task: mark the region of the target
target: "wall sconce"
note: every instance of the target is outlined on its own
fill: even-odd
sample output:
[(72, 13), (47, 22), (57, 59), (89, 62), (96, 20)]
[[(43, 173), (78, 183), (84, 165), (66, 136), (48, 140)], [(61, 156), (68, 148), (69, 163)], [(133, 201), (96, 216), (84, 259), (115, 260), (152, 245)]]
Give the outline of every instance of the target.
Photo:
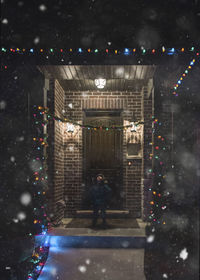
[(106, 79), (98, 78), (100, 79), (95, 79), (95, 83), (96, 87), (101, 89), (105, 87), (106, 83)]
[(131, 132), (137, 132), (137, 126), (133, 123), (135, 122), (131, 122), (130, 125), (132, 125), (131, 130)]
[(69, 132), (73, 133), (74, 132), (74, 128), (75, 128), (73, 124), (71, 123), (67, 123), (67, 132)]

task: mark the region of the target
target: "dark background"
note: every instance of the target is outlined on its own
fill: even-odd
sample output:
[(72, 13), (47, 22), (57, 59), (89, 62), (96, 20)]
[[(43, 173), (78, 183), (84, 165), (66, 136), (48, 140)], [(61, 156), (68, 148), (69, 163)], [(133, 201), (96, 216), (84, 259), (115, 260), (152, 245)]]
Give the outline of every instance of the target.
[(113, 1), (97, 0), (83, 1), (77, 0), (59, 1), (24, 1), (2, 0), (2, 29), (1, 40), (3, 47), (10, 47), (29, 48), (35, 46), (43, 48), (58, 47), (91, 47), (105, 48), (109, 46), (116, 48), (132, 47), (143, 46), (147, 48), (156, 48), (160, 46), (177, 47), (198, 44), (200, 37), (200, 4), (199, 0), (171, 0), (165, 1), (145, 0), (117, 0)]

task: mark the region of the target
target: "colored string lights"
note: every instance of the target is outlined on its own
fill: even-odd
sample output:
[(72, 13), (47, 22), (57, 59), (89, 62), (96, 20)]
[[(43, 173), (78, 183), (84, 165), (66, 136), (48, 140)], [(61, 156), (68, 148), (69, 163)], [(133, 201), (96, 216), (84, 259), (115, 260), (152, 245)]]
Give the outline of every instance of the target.
[[(186, 68), (184, 72), (179, 78), (177, 81), (177, 82), (174, 86), (173, 91), (173, 95), (178, 96), (178, 93), (177, 92), (183, 82), (185, 77), (187, 76), (189, 72), (195, 64), (195, 62), (199, 59), (198, 55), (196, 59), (193, 58), (190, 62), (188, 66)], [(199, 56), (199, 53), (198, 54)]]
[(152, 186), (149, 186), (148, 192), (149, 190), (152, 194), (152, 198), (150, 202), (149, 200), (149, 204), (151, 205), (151, 209), (149, 215), (149, 220), (154, 224), (161, 224), (165, 225), (167, 223), (163, 220), (162, 216), (162, 212), (168, 207), (165, 204), (165, 199), (163, 195), (162, 185), (164, 180), (166, 176), (162, 173), (165, 173), (165, 165), (163, 160), (166, 156), (167, 149), (165, 141), (165, 138), (161, 135), (160, 135), (159, 131), (161, 131), (162, 123), (158, 119), (153, 116), (152, 119), (153, 126), (153, 130), (152, 131), (155, 136), (155, 142), (157, 143), (150, 143), (154, 148), (154, 152), (150, 155), (150, 159), (154, 159), (154, 170), (152, 169), (149, 170), (149, 174), (151, 174), (154, 182)]
[[(48, 122), (48, 120), (52, 119), (63, 122), (69, 124), (73, 124), (75, 126), (81, 127), (82, 129), (95, 130), (107, 130), (105, 131), (112, 130), (126, 130), (130, 127), (132, 132), (135, 131), (136, 127), (141, 124), (144, 124), (144, 122), (140, 121), (135, 122), (131, 122), (130, 125), (123, 126), (121, 125), (103, 126), (96, 126), (88, 124), (84, 124), (84, 125), (67, 118), (61, 118), (49, 112), (49, 109), (41, 106), (38, 106), (38, 110), (39, 109), (41, 114), (47, 114), (47, 120), (46, 122)], [(68, 125), (68, 132), (73, 132), (73, 127)], [(45, 122), (43, 121), (42, 120), (42, 125), (45, 125)], [(41, 144), (42, 142), (45, 146), (45, 141), (41, 141)]]
[[(35, 192), (34, 193), (35, 208), (34, 209), (34, 218), (33, 222), (35, 230), (38, 234), (34, 236), (35, 240), (35, 246), (34, 251), (29, 261), (31, 267), (29, 271), (27, 280), (33, 280), (37, 279), (40, 274), (45, 263), (48, 255), (49, 246), (47, 233), (49, 224), (47, 217), (46, 208), (46, 200), (45, 200), (47, 185), (47, 178), (46, 170), (44, 164), (45, 159), (44, 154), (44, 150), (48, 145), (47, 141), (48, 135), (43, 134), (43, 126), (47, 125), (48, 121), (44, 121), (44, 113), (39, 110), (37, 106), (34, 106), (34, 115), (33, 113), (35, 128), (35, 137), (33, 137), (33, 152), (35, 157), (32, 161), (33, 174), (32, 176), (34, 188)], [(33, 232), (28, 235), (33, 236)]]
[(174, 55), (179, 55), (189, 53), (196, 53), (197, 57), (199, 55), (199, 51), (194, 47), (186, 48), (177, 48), (179, 49), (171, 48), (165, 48), (163, 45), (161, 48), (155, 49), (146, 49), (143, 47), (139, 48), (135, 48), (113, 49), (100, 49), (94, 48), (96, 49), (89, 48), (85, 49), (78, 47), (80, 48), (51, 48), (47, 49), (39, 48), (8, 48), (2, 47), (1, 50), (2, 53), (14, 53), (23, 54), (27, 53), (34, 54), (48, 54), (59, 53), (63, 54), (67, 53), (72, 54), (92, 54), (92, 53), (96, 54), (100, 53), (102, 54), (127, 55), (125, 56), (130, 55), (139, 54), (146, 55), (150, 54), (154, 55), (159, 54), (163, 54), (171, 56)]

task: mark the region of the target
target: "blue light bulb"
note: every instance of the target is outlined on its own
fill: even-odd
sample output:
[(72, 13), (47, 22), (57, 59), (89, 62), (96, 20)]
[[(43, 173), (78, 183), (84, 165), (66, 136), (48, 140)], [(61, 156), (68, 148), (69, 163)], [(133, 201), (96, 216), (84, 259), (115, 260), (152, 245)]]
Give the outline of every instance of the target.
[(126, 55), (130, 54), (129, 53), (129, 49), (127, 48), (125, 48), (124, 53)]

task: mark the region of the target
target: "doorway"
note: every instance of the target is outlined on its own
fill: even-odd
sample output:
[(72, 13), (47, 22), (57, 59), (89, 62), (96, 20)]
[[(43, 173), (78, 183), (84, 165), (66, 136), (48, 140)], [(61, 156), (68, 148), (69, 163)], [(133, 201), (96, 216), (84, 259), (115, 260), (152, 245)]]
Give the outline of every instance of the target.
[[(89, 197), (90, 188), (94, 181), (95, 177), (98, 173), (103, 173), (108, 183), (112, 190), (112, 196), (107, 209), (122, 209), (122, 184), (123, 180), (122, 176), (123, 172), (122, 163), (123, 156), (122, 152), (123, 134), (123, 130), (115, 129), (95, 129), (84, 129), (83, 134), (83, 179), (85, 186), (85, 190), (83, 194), (82, 205), (83, 209), (91, 209), (91, 203)], [(84, 112), (84, 124), (87, 125), (87, 124), (98, 127), (108, 127), (116, 125), (122, 125), (121, 110), (115, 110), (111, 111), (101, 110), (102, 111), (94, 110), (88, 110)]]

